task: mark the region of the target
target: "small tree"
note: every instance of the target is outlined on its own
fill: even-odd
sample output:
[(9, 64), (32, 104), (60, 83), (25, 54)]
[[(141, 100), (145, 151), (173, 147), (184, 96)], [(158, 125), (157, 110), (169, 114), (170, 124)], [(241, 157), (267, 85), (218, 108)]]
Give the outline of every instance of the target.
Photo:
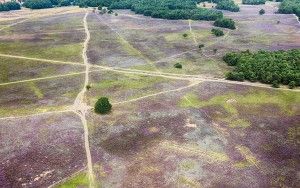
[(178, 69), (182, 69), (182, 65), (179, 63), (177, 63), (173, 66)]
[(118, 16), (118, 13), (113, 14), (116, 16)]
[(100, 11), (102, 10), (102, 6), (100, 4), (98, 7), (99, 12)]
[(112, 107), (112, 106), (109, 101), (107, 97), (102, 97), (99, 99), (98, 100), (95, 105), (95, 110), (94, 108), (95, 113), (100, 114), (106, 114), (110, 112)]
[(185, 33), (183, 35), (184, 38), (188, 37), (188, 35), (189, 34)]
[(262, 8), (259, 12), (260, 16), (261, 15), (265, 14), (265, 10), (263, 9)]
[(90, 90), (91, 88), (91, 86), (90, 85), (86, 85), (86, 90)]
[(217, 52), (217, 49), (213, 49), (214, 54), (218, 53)]

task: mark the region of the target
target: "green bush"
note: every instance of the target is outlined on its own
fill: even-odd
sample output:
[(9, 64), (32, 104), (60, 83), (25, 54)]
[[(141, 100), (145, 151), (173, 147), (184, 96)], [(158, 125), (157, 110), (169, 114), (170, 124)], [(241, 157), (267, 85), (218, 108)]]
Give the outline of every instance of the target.
[(99, 99), (98, 100), (95, 105), (95, 110), (94, 108), (95, 113), (100, 114), (106, 114), (110, 112), (112, 108), (112, 106), (109, 101), (107, 97), (102, 97)]
[(213, 28), (211, 31), (215, 36), (220, 37), (218, 36), (223, 36), (224, 34), (224, 32), (223, 31), (219, 29)]
[(214, 23), (214, 26), (226, 28), (233, 29), (237, 28), (235, 27), (235, 23), (232, 19), (226, 18), (219, 18), (221, 19), (217, 19)]
[(178, 69), (182, 69), (182, 65), (179, 63), (177, 63), (173, 66)]
[(69, 0), (61, 0), (59, 4), (61, 6), (70, 6), (71, 5), (71, 1)]
[(291, 89), (292, 89), (296, 87), (296, 82), (295, 81), (291, 81), (288, 85), (290, 90)]
[(184, 38), (188, 37), (188, 35), (189, 34), (185, 33), (183, 35)]
[(265, 10), (263, 9), (262, 8), (259, 12), (260, 16), (261, 15), (265, 14)]

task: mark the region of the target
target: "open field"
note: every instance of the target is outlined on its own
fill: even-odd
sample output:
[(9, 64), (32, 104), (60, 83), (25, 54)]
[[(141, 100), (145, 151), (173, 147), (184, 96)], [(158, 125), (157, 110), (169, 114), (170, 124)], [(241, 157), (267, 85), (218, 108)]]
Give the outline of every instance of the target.
[[(8, 12), (7, 16), (0, 12), (0, 187), (158, 187), (298, 187), (300, 180), (299, 174), (300, 170), (300, 101), (299, 88), (292, 90), (283, 87), (278, 89), (260, 83), (238, 82), (224, 80), (224, 74), (232, 69), (222, 61), (222, 56), (227, 52), (245, 50), (255, 51), (261, 49), (270, 50), (300, 48), (300, 25), (293, 15), (274, 14), (277, 6), (269, 4), (258, 6), (241, 6), (241, 12), (235, 13), (223, 12), (227, 16), (233, 18), (237, 24), (237, 30), (224, 30), (225, 36), (215, 37), (211, 32), (213, 21), (168, 20), (155, 19), (135, 14), (127, 10), (118, 11), (118, 16), (111, 14), (100, 15), (89, 9), (81, 9), (73, 7), (32, 11), (26, 10)], [(107, 115), (96, 115), (92, 110), (97, 99), (102, 96), (108, 96), (113, 106), (113, 111)], [(262, 6), (267, 14), (259, 17), (258, 12)], [(182, 69), (173, 68), (175, 63), (182, 63)], [(204, 48), (199, 49), (198, 44), (204, 44)], [(182, 37), (185, 32), (188, 36)]]

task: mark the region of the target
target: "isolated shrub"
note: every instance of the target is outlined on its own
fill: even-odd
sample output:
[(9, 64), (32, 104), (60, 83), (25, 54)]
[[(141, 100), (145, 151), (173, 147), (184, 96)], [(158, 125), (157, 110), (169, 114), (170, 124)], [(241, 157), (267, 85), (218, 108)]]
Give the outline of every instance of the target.
[(90, 85), (86, 85), (86, 90), (90, 90), (91, 88), (91, 86)]
[(102, 10), (103, 7), (100, 5), (98, 6), (98, 10)]
[(179, 63), (177, 63), (173, 66), (178, 69), (182, 69), (182, 65)]
[(200, 49), (202, 49), (204, 46), (204, 44), (199, 44), (198, 47)]
[(188, 37), (188, 35), (189, 34), (185, 33), (183, 35), (184, 38)]
[(218, 53), (217, 52), (217, 49), (213, 49), (214, 54)]
[(94, 108), (95, 113), (100, 114), (106, 114), (110, 112), (112, 108), (112, 106), (109, 101), (107, 97), (102, 97), (99, 99), (98, 100), (95, 105), (95, 110)]
[(279, 87), (279, 82), (276, 80), (275, 79), (272, 83), (272, 87), (275, 88), (279, 88), (280, 86)]
[(224, 32), (223, 31), (219, 29), (213, 28), (211, 31), (215, 36), (220, 37), (218, 36), (223, 36), (224, 34)]
[(259, 12), (260, 16), (261, 15), (265, 14), (265, 10), (263, 9), (262, 8)]
[(222, 19), (218, 19), (214, 22), (214, 26), (226, 28), (233, 29), (237, 28), (235, 27), (235, 23), (232, 19), (226, 18), (220, 18)]

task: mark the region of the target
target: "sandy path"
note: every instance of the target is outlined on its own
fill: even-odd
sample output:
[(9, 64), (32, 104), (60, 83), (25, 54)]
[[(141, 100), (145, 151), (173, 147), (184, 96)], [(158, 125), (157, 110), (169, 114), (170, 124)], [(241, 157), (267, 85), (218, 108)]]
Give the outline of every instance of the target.
[(89, 182), (89, 187), (94, 187), (95, 184), (94, 179), (94, 175), (93, 170), (91, 153), (89, 143), (89, 134), (88, 125), (86, 117), (87, 111), (88, 113), (89, 108), (86, 102), (86, 98), (85, 94), (87, 90), (86, 87), (88, 85), (89, 81), (89, 76), (90, 64), (88, 63), (87, 52), (88, 44), (90, 40), (90, 33), (88, 29), (87, 18), (87, 17), (89, 13), (87, 11), (83, 19), (83, 20), (86, 36), (83, 46), (82, 56), (84, 61), (84, 64), (86, 68), (85, 73), (85, 79), (84, 86), (83, 88), (74, 101), (73, 110), (80, 118), (82, 122), (84, 130), (84, 142), (86, 153)]
[(189, 19), (188, 21), (189, 23), (189, 29), (193, 39), (195, 45), (197, 46), (199, 44), (196, 38), (195, 34), (192, 29), (192, 20)]

